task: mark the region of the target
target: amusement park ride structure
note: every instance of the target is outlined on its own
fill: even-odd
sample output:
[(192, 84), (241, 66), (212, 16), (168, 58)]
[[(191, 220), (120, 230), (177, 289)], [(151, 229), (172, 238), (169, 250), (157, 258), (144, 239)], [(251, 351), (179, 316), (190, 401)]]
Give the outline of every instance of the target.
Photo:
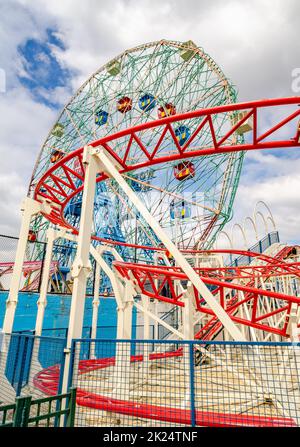
[[(274, 226), (272, 215), (266, 219), (257, 208), (253, 218), (246, 218), (244, 226), (234, 225), (243, 235), (245, 250), (234, 249), (233, 235), (225, 234), (231, 246), (227, 249), (217, 248), (225, 223), (229, 220), (243, 157), (246, 151), (276, 149), (287, 150), (300, 147), (300, 98), (296, 97), (236, 103), (230, 85), (218, 67), (205, 53), (190, 42), (183, 44), (161, 41), (126, 52), (93, 76), (65, 109), (45, 144), (34, 171), (29, 195), (24, 202), (22, 223), (3, 328), (6, 334), (12, 331), (29, 232), (46, 233), (47, 245), (34, 334), (41, 335), (47, 298), (49, 279), (54, 269), (53, 250), (55, 241), (64, 240), (77, 249), (71, 268), (73, 284), (65, 371), (70, 361), (68, 354), (72, 340), (81, 338), (87, 282), (94, 261), (95, 287), (92, 339), (96, 336), (101, 270), (109, 280), (117, 303), (117, 339), (131, 339), (132, 311), (135, 306), (144, 321), (144, 338), (148, 340), (150, 319), (170, 330), (170, 339), (195, 340), (212, 340), (222, 333), (229, 339), (237, 341), (298, 340), (300, 309), (299, 285), (300, 273), (299, 247), (273, 244), (264, 252), (256, 253), (247, 250), (246, 226), (252, 225), (257, 236), (257, 219), (262, 219), (267, 229), (269, 220)], [(149, 85), (141, 80), (138, 88), (129, 82), (127, 90), (122, 83), (122, 72), (138, 52), (142, 69), (141, 79), (154, 76)], [(155, 301), (180, 309), (180, 324), (176, 329), (157, 315)], [(202, 89), (197, 97), (190, 93), (195, 87), (191, 80), (199, 81), (193, 68), (194, 63), (218, 78), (218, 84), (206, 79), (208, 90)], [(104, 95), (103, 85), (112, 89), (111, 97), (97, 105), (99, 82)], [(88, 106), (88, 115), (73, 110), (71, 105), (84, 100)], [(124, 350), (116, 355), (116, 364), (126, 367), (130, 353), (124, 356)], [(172, 77), (167, 68), (171, 56), (179, 59)], [(102, 219), (109, 207), (116, 222), (105, 224)], [(224, 259), (229, 256), (248, 260), (244, 263), (226, 264)], [(190, 189), (195, 193), (205, 190), (200, 199), (184, 195)], [(92, 123), (80, 126), (76, 120), (86, 121), (92, 115)], [(223, 101), (212, 101), (222, 89)], [(68, 378), (65, 373), (62, 390), (67, 390)], [(185, 83), (185, 73), (190, 73), (189, 86)], [(106, 126), (106, 135), (96, 133)], [(185, 91), (185, 98), (178, 96), (178, 91)], [(160, 63), (150, 54), (159, 54)], [(174, 218), (176, 207), (180, 210), (178, 216)], [(193, 215), (192, 208), (202, 211)], [(87, 89), (92, 89), (93, 95), (89, 96)], [(167, 91), (174, 93), (167, 98)], [(165, 59), (165, 68), (160, 67)]]

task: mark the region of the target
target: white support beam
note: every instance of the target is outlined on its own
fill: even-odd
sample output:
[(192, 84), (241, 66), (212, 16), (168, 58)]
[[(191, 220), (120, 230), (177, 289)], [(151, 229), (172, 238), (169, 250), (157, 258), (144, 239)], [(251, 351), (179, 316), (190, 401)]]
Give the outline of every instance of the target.
[(190, 281), (187, 286), (187, 290), (184, 293), (182, 298), (185, 305), (183, 309), (183, 329), (184, 339), (187, 340), (194, 340), (194, 326), (195, 304), (195, 300), (193, 287)]
[(131, 355), (131, 342), (118, 342), (118, 339), (123, 340), (131, 340), (132, 336), (132, 314), (134, 301), (133, 298), (133, 290), (131, 284), (127, 282), (124, 288), (124, 293), (123, 297), (124, 301), (122, 308), (118, 308), (118, 321), (115, 364), (113, 375), (113, 389), (112, 396), (116, 397), (120, 396), (120, 388), (122, 391), (122, 395), (124, 399), (128, 399), (129, 395), (130, 377)]
[(103, 147), (97, 147), (93, 152), (99, 161), (99, 169), (104, 172), (115, 180), (143, 217), (174, 258), (178, 266), (180, 266), (189, 279), (210, 307), (227, 330), (236, 341), (245, 341), (245, 338), (241, 332), (233, 322), (222, 307), (216, 300), (201, 279), (190, 265), (185, 258), (158, 223), (153, 217), (145, 206), (135, 193), (129, 186), (115, 166), (118, 163), (110, 157)]
[[(119, 279), (117, 275), (106, 262), (103, 258), (102, 254), (106, 251), (110, 251), (114, 255), (116, 259), (122, 261), (121, 256), (117, 253), (115, 249), (108, 246), (98, 246), (96, 249), (91, 243), (89, 248), (91, 256), (95, 259), (96, 263), (106, 274), (109, 278), (111, 282), (114, 291), (115, 297), (117, 304), (118, 318), (118, 330), (119, 338), (124, 338), (124, 318), (123, 313), (125, 305), (126, 305), (124, 297), (125, 297), (125, 288), (127, 285), (127, 295), (129, 290), (132, 296), (134, 295), (134, 289), (130, 282), (126, 282), (125, 287)], [(64, 230), (58, 230), (62, 232), (62, 237), (75, 242), (78, 240), (78, 237), (72, 234), (64, 232)]]
[[(3, 332), (6, 334), (11, 334), (13, 330), (14, 319), (18, 301), (18, 296), (24, 261), (27, 244), (30, 225), (32, 217), (42, 211), (49, 211), (49, 205), (46, 203), (40, 203), (26, 196), (21, 206), (22, 218), (19, 238), (17, 246), (16, 254), (9, 294), (6, 303), (6, 309), (3, 326)], [(3, 348), (0, 354), (0, 400), (4, 401), (7, 399), (10, 401), (14, 400), (15, 396), (15, 391), (8, 381), (5, 375), (10, 341), (10, 335), (4, 335)]]
[(18, 301), (18, 295), (22, 273), (23, 265), (28, 239), (29, 230), (32, 217), (41, 211), (42, 208), (40, 203), (28, 197), (26, 197), (22, 204), (21, 210), (22, 212), (22, 217), (20, 233), (16, 253), (9, 293), (6, 303), (6, 309), (3, 326), (4, 333), (9, 334), (12, 332), (14, 321), (15, 313)]
[[(44, 319), (45, 310), (47, 305), (47, 297), (52, 256), (54, 242), (57, 237), (56, 231), (52, 228), (48, 228), (47, 233), (47, 240), (45, 257), (43, 266), (43, 270), (39, 298), (37, 302), (38, 309), (36, 318), (35, 331), (35, 336), (40, 337), (42, 334)], [(42, 369), (42, 367), (39, 361), (39, 357), (40, 339), (36, 337), (33, 342), (32, 354), (30, 366), (29, 381), (29, 386), (32, 386), (33, 379), (36, 372)]]
[[(99, 309), (100, 301), (99, 295), (100, 281), (100, 266), (98, 262), (95, 262), (95, 272), (94, 291), (94, 295), (92, 304), (93, 308), (92, 315), (92, 319), (91, 338), (96, 340), (97, 336), (98, 313)], [(90, 358), (96, 358), (95, 351), (95, 343), (91, 344), (90, 354)]]
[[(122, 261), (121, 257), (114, 248), (107, 246), (99, 246), (96, 248), (90, 243), (89, 248), (90, 255), (95, 259), (97, 270), (101, 268), (107, 274), (111, 281), (117, 303), (118, 321), (117, 338), (122, 339), (130, 339), (132, 328), (132, 317), (134, 289), (132, 285), (129, 281), (125, 281), (125, 287), (121, 282), (117, 275), (110, 267), (103, 258), (103, 252), (110, 251), (118, 260)], [(116, 366), (113, 378), (114, 390), (112, 394), (113, 396), (119, 392), (119, 387), (125, 387), (122, 383), (123, 378), (129, 376), (130, 362), (130, 352), (131, 348), (130, 343), (118, 343), (116, 349)], [(78, 236), (68, 233), (64, 228), (56, 230), (61, 233), (61, 237), (74, 242), (78, 242)], [(64, 372), (63, 390), (66, 389), (67, 379), (69, 367), (67, 361), (68, 356), (65, 363), (66, 365)], [(96, 294), (99, 289), (99, 279), (96, 271), (95, 297), (97, 302)], [(96, 312), (93, 315), (93, 331), (96, 326)], [(91, 357), (95, 356), (95, 346), (91, 346)], [(130, 391), (126, 384), (126, 394)], [(93, 332), (92, 337), (93, 339), (96, 333)], [(75, 364), (79, 363), (77, 358)]]
[(111, 282), (114, 292), (118, 307), (122, 307), (123, 306), (123, 302), (124, 288), (120, 281), (118, 280), (116, 275), (100, 254), (101, 250), (96, 250), (96, 248), (91, 245), (90, 246), (90, 252), (91, 254), (95, 260), (100, 266), (109, 278)]
[[(143, 336), (144, 340), (149, 340), (150, 338), (150, 323), (149, 316), (148, 314), (144, 312), (143, 317)], [(141, 296), (143, 307), (144, 309), (149, 310), (150, 301), (149, 297), (143, 294)]]
[(184, 340), (184, 334), (181, 332), (175, 329), (155, 314), (149, 310), (144, 308), (142, 305), (137, 302), (134, 302), (134, 305), (140, 312), (145, 313), (154, 321), (165, 327), (168, 330), (178, 337), (180, 339)]
[(35, 330), (35, 335), (40, 336), (42, 335), (43, 321), (44, 319), (45, 309), (47, 305), (47, 296), (49, 283), (49, 279), (51, 264), (53, 248), (54, 242), (56, 238), (56, 231), (52, 228), (47, 229), (47, 239), (46, 252), (43, 267), (43, 271), (42, 276), (40, 293), (39, 298), (37, 302), (38, 310), (36, 319)]
[(91, 156), (91, 147), (85, 146), (83, 156), (83, 163), (86, 167), (81, 210), (80, 223), (76, 256), (71, 270), (72, 276), (74, 279), (71, 304), (67, 342), (65, 364), (62, 392), (66, 392), (68, 388), (68, 379), (70, 360), (70, 350), (72, 343), (72, 339), (81, 338), (82, 334), (84, 311), (86, 295), (86, 288), (87, 278), (91, 269), (89, 258), (92, 227), (93, 223), (93, 218), (94, 200), (96, 184), (96, 178), (98, 167), (94, 157)]

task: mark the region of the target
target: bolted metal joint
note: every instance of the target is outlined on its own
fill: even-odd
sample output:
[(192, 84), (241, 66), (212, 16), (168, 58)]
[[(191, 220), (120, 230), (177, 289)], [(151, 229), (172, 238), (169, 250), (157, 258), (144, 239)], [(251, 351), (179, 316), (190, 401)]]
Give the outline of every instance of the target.
[(90, 262), (89, 260), (88, 265), (84, 265), (83, 261), (80, 259), (75, 259), (75, 260), (71, 268), (71, 274), (73, 278), (76, 278), (80, 276), (81, 274), (85, 276), (86, 278), (89, 275), (92, 269), (92, 267)]

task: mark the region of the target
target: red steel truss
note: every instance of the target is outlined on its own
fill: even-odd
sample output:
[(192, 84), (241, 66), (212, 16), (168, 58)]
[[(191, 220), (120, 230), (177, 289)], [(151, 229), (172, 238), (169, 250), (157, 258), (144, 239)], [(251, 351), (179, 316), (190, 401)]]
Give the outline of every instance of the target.
[[(296, 123), (293, 132), (291, 124), (300, 114), (300, 109), (296, 108), (293, 112), (285, 110), (285, 117), (281, 119), (263, 131), (259, 130), (266, 124), (262, 120), (260, 112), (267, 108), (271, 108), (281, 112), (283, 106), (296, 106), (300, 104), (300, 97), (269, 99), (222, 106), (175, 115), (162, 119), (142, 124), (105, 137), (90, 143), (91, 147), (103, 147), (119, 164), (121, 174), (141, 168), (148, 167), (161, 163), (229, 152), (281, 148), (294, 148), (300, 145), (299, 127)], [(49, 168), (35, 187), (34, 198), (39, 201), (47, 200), (52, 203), (51, 213), (45, 216), (52, 222), (68, 228), (72, 226), (64, 219), (64, 210), (67, 204), (71, 199), (82, 191), (85, 174), (84, 166), (82, 161), (83, 147), (70, 153)], [(226, 113), (235, 116), (240, 111), (246, 112), (239, 118), (235, 119), (233, 127), (221, 138), (217, 137), (214, 127), (214, 120)], [(174, 132), (173, 125), (188, 119), (195, 129), (183, 146), (179, 145)], [(232, 140), (238, 128), (246, 122), (250, 117), (253, 117), (253, 130), (250, 134), (249, 142), (242, 144), (233, 144)], [(195, 144), (197, 137), (207, 124), (209, 125), (212, 143), (210, 147), (200, 147)], [(160, 136), (154, 145), (147, 146), (148, 137), (152, 129), (159, 130)], [(139, 150), (140, 154), (138, 162), (134, 160), (129, 156), (133, 147)], [(172, 143), (167, 153), (162, 148), (167, 135)], [(278, 131), (285, 129), (289, 136), (284, 139), (278, 139)], [(107, 178), (105, 174), (99, 172), (97, 182), (103, 181)], [(129, 137), (128, 142), (120, 148), (120, 144), (125, 137)]]
[[(282, 259), (293, 247), (286, 247), (278, 255), (277, 259), (249, 252), (238, 252), (248, 256), (257, 257), (268, 261), (267, 265), (215, 268), (195, 268), (201, 279), (211, 290), (215, 297), (234, 322), (285, 337), (289, 337), (288, 328), (290, 311), (293, 303), (300, 306), (300, 298), (268, 290), (264, 290), (255, 285), (260, 276), (265, 280), (269, 278), (278, 276), (282, 277), (290, 275), (300, 277), (300, 263), (286, 263)], [(157, 299), (177, 306), (184, 307), (183, 295), (175, 286), (175, 280), (188, 281), (188, 277), (178, 267), (156, 266), (115, 261), (113, 265), (122, 277), (128, 279), (133, 278), (141, 293), (153, 299)], [(211, 316), (211, 318), (203, 328), (196, 334), (196, 338), (206, 339), (221, 329), (222, 325), (217, 318), (212, 310), (208, 307), (196, 288), (194, 288), (195, 306), (197, 311)], [(249, 311), (248, 315), (239, 312), (245, 303)], [(277, 326), (271, 318), (276, 316), (278, 318), (283, 317), (281, 322)], [(225, 251), (235, 253), (232, 249)], [(168, 292), (167, 297), (165, 292), (166, 288)]]
[[(91, 147), (102, 147), (118, 162), (120, 174), (161, 163), (229, 152), (281, 148), (295, 148), (300, 146), (299, 114), (300, 97), (278, 99), (268, 99), (237, 104), (233, 104), (189, 112), (142, 124), (119, 132), (90, 143)], [(223, 269), (212, 271), (199, 270), (198, 274), (206, 284), (212, 288), (214, 294), (233, 321), (283, 336), (287, 336), (288, 317), (293, 303), (300, 303), (299, 298), (256, 288), (255, 279), (259, 274), (265, 279), (272, 275), (299, 275), (298, 263), (288, 264), (283, 263), (284, 256), (289, 253), (285, 252), (275, 259), (268, 258), (265, 266)], [(71, 199), (82, 191), (85, 177), (85, 168), (83, 162), (83, 146), (58, 161), (42, 176), (35, 188), (34, 198), (41, 202), (45, 200), (51, 204), (51, 212), (45, 215), (51, 222), (78, 232), (64, 219), (64, 209)], [(176, 292), (174, 285), (174, 279), (189, 280), (180, 270), (172, 267), (156, 267), (147, 265), (118, 263), (114, 266), (123, 277), (128, 277), (129, 271), (133, 275), (138, 286), (147, 296), (180, 306), (184, 306), (181, 295)], [(194, 130), (184, 145), (180, 147), (172, 126), (187, 119)], [(215, 331), (221, 324), (216, 318), (212, 310), (207, 307), (195, 289), (196, 310), (211, 316), (211, 320), (207, 324), (210, 333), (212, 325)], [(224, 114), (230, 114), (234, 123), (224, 136), (217, 137), (213, 123)], [(240, 144), (233, 144), (235, 132), (251, 118), (253, 119), (253, 128), (246, 143)], [(208, 124), (211, 134), (211, 147), (197, 147), (197, 138)], [(271, 125), (264, 122), (261, 112), (271, 107), (275, 115), (285, 115)], [(270, 323), (271, 319), (285, 313), (287, 317), (276, 327)], [(153, 128), (159, 136), (156, 142), (146, 145)], [(245, 317), (240, 311), (246, 302), (251, 316)], [(105, 173), (99, 172), (96, 181), (100, 182), (108, 178)], [(139, 151), (138, 159), (133, 159), (130, 155), (133, 148)], [(171, 143), (167, 152), (163, 149), (166, 138)], [(110, 244), (120, 244), (114, 241), (91, 237)], [(264, 304), (265, 299), (271, 303), (271, 312)], [(279, 136), (283, 129), (287, 136), (283, 139)], [(169, 289), (168, 297), (163, 293), (165, 286)], [(155, 250), (155, 247), (144, 247), (148, 250)], [(207, 332), (203, 332), (197, 336), (206, 336)], [(239, 278), (239, 284), (235, 283), (235, 278)], [(121, 242), (121, 245), (134, 245)], [(190, 255), (193, 251), (186, 251)]]

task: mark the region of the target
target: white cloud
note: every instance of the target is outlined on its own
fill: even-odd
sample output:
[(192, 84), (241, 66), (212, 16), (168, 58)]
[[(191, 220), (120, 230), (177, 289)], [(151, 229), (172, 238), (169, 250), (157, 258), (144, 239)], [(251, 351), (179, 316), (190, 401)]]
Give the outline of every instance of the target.
[[(104, 63), (126, 49), (148, 41), (159, 40), (163, 38), (174, 40), (193, 40), (212, 56), (239, 89), (241, 100), (257, 99), (261, 97), (292, 96), (292, 70), (299, 65), (299, 27), (300, 5), (297, 0), (246, 0), (242, 1), (176, 0), (117, 0), (110, 2), (67, 0), (14, 0), (2, 0), (0, 7), (0, 45), (1, 49), (0, 68), (6, 69), (8, 89), (7, 94), (0, 94), (1, 127), (0, 132), (0, 176), (8, 184), (18, 185), (15, 191), (10, 195), (2, 189), (0, 207), (2, 225), (9, 221), (10, 233), (17, 233), (16, 219), (4, 217), (7, 213), (7, 196), (12, 210), (18, 210), (22, 194), (26, 189), (35, 158), (55, 118), (55, 112), (38, 103), (18, 84), (17, 74), (25, 73), (16, 47), (30, 38), (45, 38), (47, 28), (57, 28), (57, 34), (64, 42), (66, 50), (62, 51), (52, 46), (53, 54), (64, 68), (75, 69), (77, 73), (70, 81), (70, 90), (75, 91), (88, 77)], [(298, 214), (299, 202), (297, 194), (299, 190), (298, 170), (300, 163), (298, 155), (294, 152), (293, 160), (283, 159), (273, 154), (249, 153), (235, 204), (237, 218), (252, 211), (255, 201), (261, 198), (270, 203), (281, 231), (286, 239), (299, 239), (297, 231), (300, 221)], [(39, 93), (46, 99), (51, 95), (61, 103), (65, 103), (70, 95), (69, 89), (58, 88), (50, 92), (41, 89)]]
[[(261, 200), (265, 202), (270, 208), (283, 242), (299, 242), (299, 232), (300, 186), (300, 158), (292, 159), (277, 157), (272, 154), (257, 152), (251, 154), (247, 154), (252, 163), (247, 164), (242, 175), (236, 198), (234, 208), (235, 212), (233, 220), (228, 224), (226, 229), (229, 230), (236, 221), (242, 223), (245, 217), (253, 215), (254, 208), (256, 203)], [(260, 220), (259, 231), (261, 237), (264, 233), (263, 223)], [(262, 209), (263, 214), (267, 217), (269, 212)], [(252, 242), (254, 242), (254, 232), (252, 232)]]
[(6, 94), (1, 96), (0, 107), (1, 124), (0, 129), (0, 226), (0, 232), (12, 235), (18, 234), (18, 230), (20, 219), (20, 203), (26, 194), (31, 174), (41, 143), (47, 135), (51, 123), (55, 118), (55, 113), (43, 105), (34, 102), (26, 90), (21, 87), (9, 90)]
[(0, 234), (9, 235), (14, 235), (11, 230), (18, 226), (20, 221), (20, 207), (22, 198), (26, 195), (26, 189), (24, 183), (20, 177), (17, 173), (13, 172), (14, 173), (0, 174), (0, 195), (1, 199), (0, 204)]

